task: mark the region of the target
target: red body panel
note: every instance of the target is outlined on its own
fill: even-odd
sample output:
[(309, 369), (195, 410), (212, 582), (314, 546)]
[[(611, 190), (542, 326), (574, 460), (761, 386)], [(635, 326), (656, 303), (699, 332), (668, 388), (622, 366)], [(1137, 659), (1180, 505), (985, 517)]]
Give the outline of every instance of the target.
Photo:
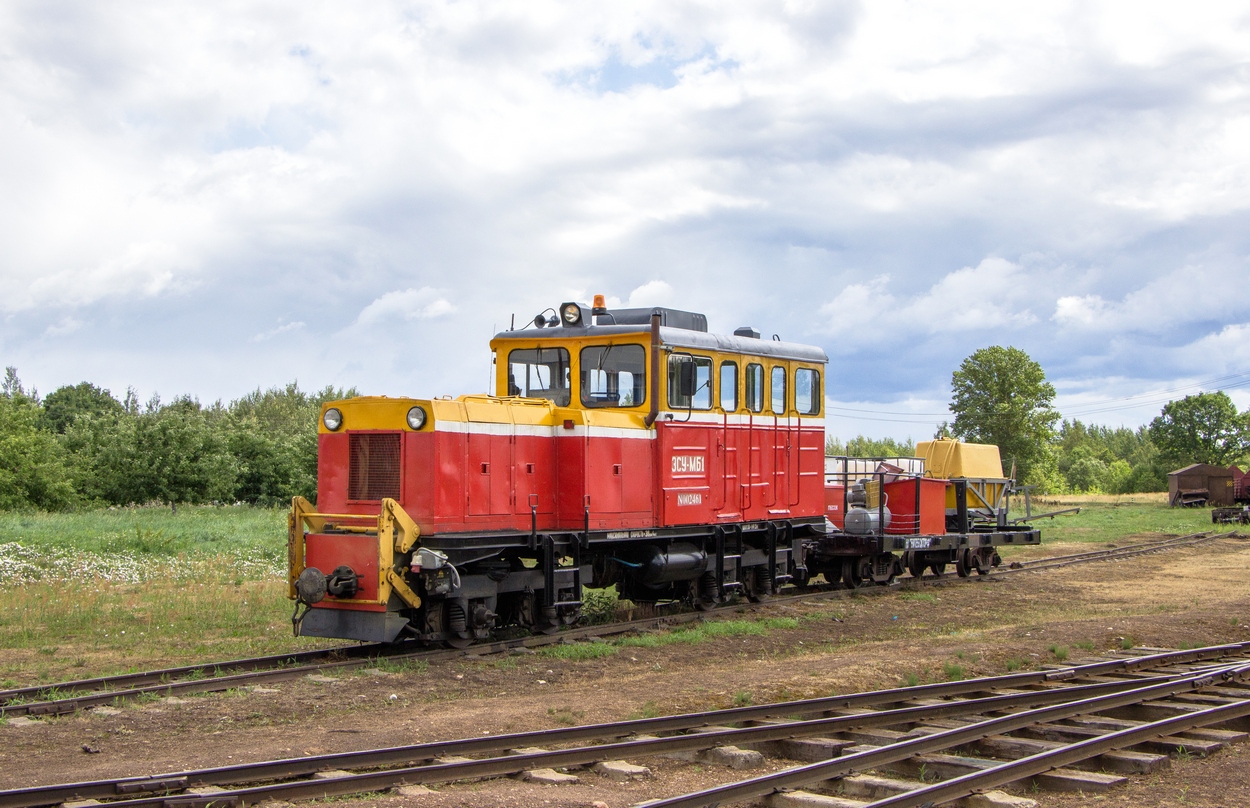
[(825, 516), (839, 530), (844, 530), (845, 485), (825, 485)]
[[(817, 516), (823, 511), (823, 430), (768, 416), (755, 416), (742, 423), (719, 421), (657, 422), (653, 431), (590, 428), (540, 430), (511, 434), (510, 425), (466, 423), (461, 431), (403, 432), (399, 503), (426, 534), (531, 530), (531, 503), (537, 506), (539, 531), (582, 530), (588, 505), (591, 529), (631, 529)], [(319, 435), (319, 510), (329, 513), (377, 514), (380, 502), (349, 500), (349, 435), (339, 433)]]
[[(885, 484), (884, 488), (887, 496), (887, 504), (892, 515), (892, 521), (886, 532), (892, 534), (910, 534), (937, 535), (945, 533), (945, 517), (946, 487), (948, 483), (944, 480), (923, 478), (900, 480)], [(917, 516), (917, 486), (919, 486), (919, 516)]]
[[(327, 573), (342, 565), (349, 566), (359, 575), (356, 599), (376, 600), (378, 595), (378, 540), (376, 536), (362, 534), (332, 535), (310, 533), (305, 536), (305, 566), (316, 567)], [(328, 595), (318, 606), (369, 611), (385, 611), (386, 605), (345, 603), (336, 602), (333, 596)]]

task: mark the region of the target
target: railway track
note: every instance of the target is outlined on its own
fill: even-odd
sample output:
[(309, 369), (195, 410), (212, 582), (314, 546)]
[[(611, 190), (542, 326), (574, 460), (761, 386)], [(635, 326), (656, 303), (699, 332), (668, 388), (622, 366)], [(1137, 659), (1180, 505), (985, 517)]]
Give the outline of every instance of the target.
[[(997, 786), (1034, 779), (1043, 787), (1096, 791), (1167, 765), (1169, 754), (1207, 753), (1247, 738), (1250, 711), (1250, 642), (1105, 659), (1070, 667), (789, 702), (603, 724), (446, 741), (0, 792), (0, 808), (38, 808), (74, 800), (95, 799), (112, 808), (222, 808), (275, 800), (317, 799), (409, 786), (592, 767), (602, 771), (620, 771), (630, 761), (669, 756), (705, 764), (761, 763), (764, 757), (815, 761), (691, 794), (678, 794), (648, 803), (649, 808), (682, 808), (758, 800), (774, 806), (818, 805), (793, 789), (837, 790), (842, 796), (825, 804), (851, 808), (858, 793), (889, 794), (870, 803), (873, 807), (934, 805)], [(896, 779), (900, 773), (915, 776), (910, 782)]]
[[(573, 640), (618, 635), (693, 621), (721, 612), (743, 608), (741, 603), (701, 612), (676, 612), (634, 621), (571, 628), (554, 635), (527, 636), (472, 646), (467, 649), (412, 649), (407, 646), (351, 646), (171, 668), (5, 690), (0, 690), (0, 717), (60, 715), (148, 695), (176, 696), (207, 693), (292, 680), (315, 674), (366, 668), (383, 663), (429, 662), (472, 655), (486, 655), (521, 648), (533, 648)], [(1116, 560), (1195, 545), (1239, 534), (1203, 532), (1151, 542), (1014, 563), (1009, 567), (995, 570), (989, 578), (1100, 561)], [(905, 578), (888, 587), (870, 586), (856, 590), (829, 588), (810, 589), (800, 594), (773, 597), (765, 602), (769, 606), (795, 601), (888, 593), (899, 587), (945, 585), (961, 580), (951, 575)]]

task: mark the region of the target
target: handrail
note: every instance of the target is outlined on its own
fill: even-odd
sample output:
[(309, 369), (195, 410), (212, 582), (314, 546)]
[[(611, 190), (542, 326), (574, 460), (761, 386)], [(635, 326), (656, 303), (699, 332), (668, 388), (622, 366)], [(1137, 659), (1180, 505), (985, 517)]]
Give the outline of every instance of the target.
[(649, 428), (653, 425), (659, 415), (660, 381), (660, 373), (661, 367), (660, 354), (661, 350), (660, 323), (661, 317), (658, 310), (653, 310), (650, 322), (651, 346), (651, 400), (648, 413), (644, 420), (644, 425)]

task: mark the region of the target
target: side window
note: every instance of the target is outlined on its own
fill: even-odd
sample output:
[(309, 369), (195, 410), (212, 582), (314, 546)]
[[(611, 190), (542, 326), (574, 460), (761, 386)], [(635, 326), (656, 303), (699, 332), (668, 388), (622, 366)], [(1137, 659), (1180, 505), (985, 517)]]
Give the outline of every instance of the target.
[(668, 383), (668, 402), (670, 407), (684, 409), (710, 409), (712, 405), (712, 360), (706, 357), (694, 356), (687, 354), (674, 354), (669, 356)]
[(721, 363), (719, 380), (720, 390), (720, 408), (726, 412), (735, 412), (738, 407), (738, 367), (736, 363), (731, 361), (726, 361)]
[(752, 412), (761, 412), (764, 405), (764, 371), (761, 364), (752, 363), (747, 365), (745, 376), (745, 402), (748, 409)]
[(820, 371), (808, 368), (798, 368), (795, 373), (795, 408), (801, 415), (818, 415), (821, 410)]
[(519, 349), (511, 351), (508, 356), (509, 372), (508, 395), (548, 399), (560, 406), (568, 406), (570, 402), (570, 361), (568, 351), (560, 346), (547, 348)]
[(786, 400), (786, 390), (787, 372), (784, 366), (773, 366), (771, 370), (771, 409), (773, 413), (783, 415), (787, 413)]
[(631, 407), (644, 403), (646, 394), (646, 360), (645, 349), (639, 345), (611, 345), (585, 347), (580, 354), (580, 400), (587, 407)]

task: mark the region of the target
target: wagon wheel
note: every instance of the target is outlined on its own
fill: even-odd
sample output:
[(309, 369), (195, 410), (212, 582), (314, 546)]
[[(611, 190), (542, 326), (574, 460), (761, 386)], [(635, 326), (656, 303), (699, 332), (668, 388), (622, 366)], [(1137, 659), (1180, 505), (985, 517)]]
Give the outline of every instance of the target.
[(945, 574), (947, 563), (944, 561), (939, 561), (937, 562), (933, 562), (929, 564), (929, 568), (934, 576), (939, 577)]
[(989, 575), (993, 564), (993, 550), (986, 548), (973, 553), (974, 566), (979, 576), (985, 576)]
[(922, 577), (926, 565), (919, 555), (913, 551), (908, 556), (907, 567), (912, 577), (917, 578)]
[(864, 579), (860, 573), (859, 566), (860, 559), (856, 558), (848, 558), (843, 560), (842, 580), (845, 587), (849, 589), (857, 589), (863, 587), (865, 583)]
[(971, 570), (971, 565), (969, 557), (970, 550), (962, 550), (957, 553), (956, 558), (956, 572), (960, 578), (965, 578), (969, 577)]
[(455, 636), (444, 639), (444, 643), (450, 648), (457, 649), (462, 649), (467, 648), (474, 643), (474, 639), (471, 637), (464, 637)]

